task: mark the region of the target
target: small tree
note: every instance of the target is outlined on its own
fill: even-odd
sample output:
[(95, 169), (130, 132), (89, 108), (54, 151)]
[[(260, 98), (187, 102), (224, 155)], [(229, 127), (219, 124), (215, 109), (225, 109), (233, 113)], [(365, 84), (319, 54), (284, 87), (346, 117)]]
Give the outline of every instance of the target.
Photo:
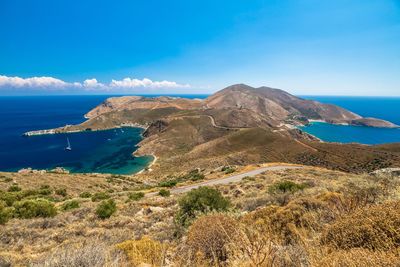
[(105, 219), (111, 217), (111, 215), (115, 213), (117, 209), (115, 201), (112, 199), (108, 199), (110, 200), (105, 200), (100, 203), (97, 208), (96, 211), (97, 216), (101, 219)]
[(206, 213), (212, 211), (227, 211), (230, 206), (229, 200), (225, 199), (219, 191), (215, 189), (208, 187), (200, 187), (197, 189), (195, 189), (186, 194), (184, 197), (179, 200), (179, 209), (176, 220), (180, 225), (184, 226), (188, 226), (198, 213)]

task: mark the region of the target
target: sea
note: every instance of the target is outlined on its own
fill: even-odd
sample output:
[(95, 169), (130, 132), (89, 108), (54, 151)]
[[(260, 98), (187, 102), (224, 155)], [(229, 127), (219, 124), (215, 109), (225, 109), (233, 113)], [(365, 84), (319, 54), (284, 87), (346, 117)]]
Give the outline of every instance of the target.
[[(358, 143), (372, 145), (400, 142), (400, 129), (378, 128), (359, 126), (337, 125), (320, 122), (312, 122), (309, 126), (299, 127), (304, 131), (317, 137), (324, 141), (343, 143)], [(305, 99), (314, 100), (324, 103), (337, 105), (356, 113), (364, 117), (372, 117), (387, 120), (400, 126), (400, 97), (360, 97), (338, 96), (300, 96)]]
[[(111, 95), (97, 95), (95, 96), (0, 96), (0, 171), (17, 171), (23, 168), (42, 169), (50, 170), (56, 167), (62, 167), (73, 173), (99, 173), (122, 174), (134, 174), (146, 168), (153, 160), (152, 156), (135, 157), (131, 154), (137, 149), (138, 144), (142, 139), (143, 128), (125, 128), (101, 131), (34, 136), (27, 137), (22, 134), (33, 130), (48, 129), (63, 126), (67, 124), (78, 124), (85, 120), (84, 115)], [(205, 98), (207, 95), (179, 95), (188, 98)], [(68, 145), (68, 137), (72, 150), (70, 151), (64, 150)]]
[[(142, 138), (143, 129), (137, 128), (125, 128), (101, 131), (50, 135), (33, 136), (27, 137), (22, 134), (28, 131), (53, 128), (71, 124), (76, 124), (85, 121), (84, 115), (111, 95), (106, 95), (89, 96), (0, 96), (0, 171), (17, 171), (23, 168), (44, 169), (50, 170), (56, 167), (63, 167), (74, 173), (93, 173), (134, 174), (146, 168), (153, 160), (153, 156), (136, 157), (132, 155)], [(348, 143), (354, 142), (366, 144), (378, 144), (396, 142), (400, 142), (400, 130), (354, 126), (345, 126), (322, 123), (313, 123), (309, 126), (301, 127), (305, 131), (314, 135), (325, 141)], [(364, 116), (373, 117), (384, 119), (400, 125), (400, 98), (368, 97), (351, 97), (301, 96), (302, 98), (315, 100), (325, 103), (335, 104)], [(206, 98), (208, 95), (170, 95), (175, 97), (198, 98)], [(66, 151), (68, 137), (72, 151)]]

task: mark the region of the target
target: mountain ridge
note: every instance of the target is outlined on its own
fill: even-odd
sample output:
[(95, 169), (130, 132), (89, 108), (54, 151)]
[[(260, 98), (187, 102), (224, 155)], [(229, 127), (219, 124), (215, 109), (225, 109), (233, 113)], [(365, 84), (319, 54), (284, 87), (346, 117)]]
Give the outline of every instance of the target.
[(175, 108), (179, 110), (195, 110), (214, 109), (218, 110), (227, 109), (248, 109), (258, 114), (268, 121), (273, 125), (277, 125), (283, 123), (292, 123), (296, 125), (303, 124), (307, 124), (312, 120), (319, 120), (335, 124), (346, 124), (360, 126), (395, 128), (398, 126), (388, 121), (376, 118), (364, 117), (353, 112), (332, 104), (324, 104), (317, 101), (307, 100), (293, 95), (283, 90), (264, 86), (256, 88), (243, 84), (236, 84), (227, 87), (215, 93), (203, 100), (161, 96), (157, 97), (128, 96), (108, 98), (101, 104), (87, 113), (85, 117), (90, 119), (105, 113), (118, 110), (170, 108)]
[(238, 104), (242, 108), (248, 108), (265, 115), (269, 116), (274, 119), (279, 121), (290, 119), (294, 121), (301, 122), (305, 120), (321, 120), (329, 123), (340, 124), (360, 125), (364, 126), (393, 128), (398, 126), (390, 122), (384, 120), (373, 118), (365, 118), (353, 112), (332, 104), (324, 104), (317, 101), (307, 100), (293, 95), (283, 90), (264, 86), (256, 88), (243, 84), (237, 84), (225, 88), (217, 92), (206, 99), (207, 106), (214, 108), (231, 107)]

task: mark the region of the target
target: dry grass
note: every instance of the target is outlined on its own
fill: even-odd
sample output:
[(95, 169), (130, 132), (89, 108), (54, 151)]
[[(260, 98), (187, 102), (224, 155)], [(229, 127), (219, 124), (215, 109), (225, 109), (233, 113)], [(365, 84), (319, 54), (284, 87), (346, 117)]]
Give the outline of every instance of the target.
[(125, 176), (102, 174), (70, 174), (48, 173), (28, 173), (24, 174), (20, 173), (0, 173), (4, 178), (0, 180), (0, 190), (6, 191), (11, 185), (16, 184), (26, 190), (32, 190), (37, 189), (43, 186), (50, 186), (53, 190), (66, 189), (67, 195), (77, 197), (81, 193), (86, 191), (87, 192), (96, 193), (94, 192), (109, 190), (119, 192), (140, 187), (143, 186), (140, 181), (129, 176)]
[(123, 251), (129, 259), (131, 264), (135, 266), (142, 264), (149, 264), (152, 266), (163, 266), (165, 262), (165, 258), (167, 250), (167, 246), (157, 241), (153, 240), (146, 236), (145, 236), (138, 240), (128, 240), (116, 245), (117, 248)]
[[(350, 174), (316, 168), (307, 168), (295, 170), (270, 171), (234, 184), (217, 186), (218, 190), (234, 204), (234, 215), (208, 215), (194, 222), (193, 227), (181, 236), (176, 236), (175, 217), (178, 211), (178, 197), (173, 195), (167, 199), (157, 196), (129, 202), (128, 194), (116, 191), (110, 194), (117, 204), (117, 212), (108, 219), (99, 220), (94, 212), (98, 203), (86, 198), (76, 198), (83, 191), (97, 192), (108, 190), (103, 188), (99, 190), (84, 185), (80, 191), (60, 182), (57, 186), (67, 188), (68, 196), (54, 202), (59, 212), (54, 218), (12, 219), (0, 227), (0, 259), (18, 266), (34, 265), (39, 266), (132, 266), (132, 260), (119, 252), (116, 245), (127, 241), (127, 246), (147, 235), (156, 244), (169, 247), (163, 259), (167, 265), (184, 266), (208, 266), (212, 265), (241, 266), (367, 266), (379, 263), (383, 266), (394, 266), (399, 257), (398, 228), (398, 204), (400, 197), (399, 177), (389, 178)], [(281, 181), (291, 181), (297, 184), (307, 184), (305, 188), (287, 193), (271, 192), (268, 188)], [(59, 210), (71, 194), (80, 204), (79, 208), (66, 211)], [(12, 182), (5, 178), (0, 182), (3, 188), (8, 188)], [(226, 227), (219, 226), (218, 221), (227, 221)], [(121, 187), (129, 185), (128, 181), (116, 186)], [(35, 188), (42, 183), (37, 182), (30, 188)], [(106, 177), (92, 179), (103, 179), (107, 185)], [(211, 175), (220, 175), (219, 170)], [(25, 183), (20, 181), (23, 191)], [(213, 243), (216, 239), (224, 241)], [(27, 182), (30, 177), (23, 177)]]
[[(330, 225), (323, 231), (321, 240), (322, 244), (327, 245), (336, 249), (343, 249), (362, 248), (374, 250), (383, 250), (385, 251), (395, 249), (400, 247), (400, 201), (396, 201), (378, 205), (374, 205), (361, 208), (336, 220), (333, 224)], [(348, 227), (353, 225), (356, 227)]]
[(400, 252), (398, 251), (389, 252), (377, 251), (373, 251), (366, 249), (361, 249), (357, 249), (345, 250), (338, 250), (328, 254), (319, 259), (315, 266), (320, 267), (324, 267), (328, 266), (335, 267), (362, 267), (369, 266), (392, 267), (400, 267)]
[(235, 237), (236, 229), (238, 225), (236, 221), (228, 216), (221, 214), (215, 214), (213, 215), (207, 215), (200, 218), (193, 223), (188, 230), (187, 239), (185, 246), (189, 253), (191, 255), (201, 260), (205, 260), (213, 264), (219, 264), (227, 260), (227, 246)]
[(83, 242), (84, 243), (73, 244), (57, 248), (50, 254), (31, 262), (29, 266), (36, 267), (67, 267), (94, 267), (109, 266), (109, 267), (116, 266), (129, 266), (125, 256), (120, 253), (113, 251), (102, 242), (95, 239), (90, 239)]

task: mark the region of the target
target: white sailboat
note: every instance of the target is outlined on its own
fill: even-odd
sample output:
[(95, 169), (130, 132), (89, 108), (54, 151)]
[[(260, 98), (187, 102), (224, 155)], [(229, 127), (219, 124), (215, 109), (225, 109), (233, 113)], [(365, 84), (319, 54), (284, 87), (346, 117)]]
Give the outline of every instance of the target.
[(70, 151), (72, 150), (72, 148), (70, 144), (69, 138), (67, 136), (67, 148), (66, 146), (65, 150)]

